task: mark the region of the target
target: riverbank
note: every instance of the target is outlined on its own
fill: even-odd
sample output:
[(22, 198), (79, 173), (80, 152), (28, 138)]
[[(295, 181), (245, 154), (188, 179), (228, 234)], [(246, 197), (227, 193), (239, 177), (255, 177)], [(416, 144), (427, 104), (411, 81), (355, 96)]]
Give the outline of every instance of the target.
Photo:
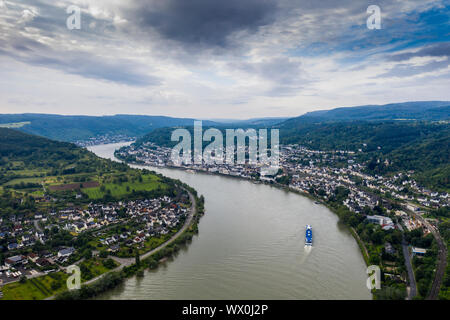
[[(174, 166), (164, 166), (160, 168), (163, 168), (181, 170), (188, 172), (202, 173), (204, 174), (236, 179), (253, 183), (262, 184), (277, 188), (281, 190), (287, 191), (306, 197), (311, 200), (319, 204), (323, 205), (339, 217), (339, 215), (336, 210), (321, 199), (309, 193), (303, 192), (292, 187), (274, 182), (270, 182), (255, 180), (233, 175), (229, 175), (218, 172), (210, 172), (193, 168), (180, 167)], [(366, 266), (370, 266), (368, 251), (364, 243), (353, 228), (345, 224), (344, 224), (353, 237), (357, 243), (360, 249), (361, 254), (365, 262)], [(156, 167), (147, 166), (144, 164), (139, 163), (125, 162), (131, 165), (154, 168)], [(124, 161), (123, 159), (118, 158), (119, 160)]]
[(156, 248), (135, 258), (118, 258), (114, 256), (109, 256), (120, 264), (118, 267), (91, 280), (83, 284), (80, 290), (65, 291), (46, 300), (54, 299), (61, 300), (76, 300), (92, 298), (113, 288), (120, 284), (126, 279), (136, 275), (141, 276), (145, 269), (156, 269), (161, 262), (175, 254), (180, 250), (180, 246), (185, 245), (192, 240), (193, 236), (198, 233), (198, 223), (201, 217), (204, 213), (204, 201), (203, 197), (198, 197), (196, 190), (183, 183), (183, 188), (188, 192), (191, 203), (190, 213), (183, 226), (173, 237)]
[[(366, 244), (360, 236), (359, 234), (361, 231), (358, 225), (358, 231), (356, 231), (356, 225), (347, 218), (352, 215), (350, 211), (335, 201), (325, 201), (314, 194), (307, 193), (287, 185), (281, 184), (274, 181), (269, 182), (263, 181), (258, 181), (244, 177), (233, 175), (229, 175), (216, 172), (208, 172), (204, 170), (199, 170), (191, 168), (173, 167), (168, 165), (167, 169), (176, 169), (189, 172), (190, 173), (205, 174), (215, 176), (222, 176), (228, 178), (235, 178), (238, 180), (246, 181), (258, 184), (262, 184), (274, 187), (278, 189), (298, 194), (303, 196), (313, 201), (317, 204), (323, 204), (326, 208), (335, 213), (345, 227), (352, 236), (359, 248), (359, 251), (363, 259), (366, 266), (380, 264), (380, 266), (385, 273), (389, 273), (396, 269), (396, 265), (391, 262), (384, 263), (381, 254), (384, 243), (380, 245), (369, 242)], [(400, 299), (403, 295), (402, 291), (406, 292), (406, 285), (390, 280), (386, 286), (383, 281), (383, 290), (372, 296), (372, 299)], [(391, 276), (395, 278), (401, 276), (401, 274)], [(389, 294), (393, 294), (391, 298), (388, 298)], [(365, 220), (361, 216), (359, 220)], [(138, 166), (140, 164), (133, 164)]]
[[(133, 167), (152, 170), (167, 177), (187, 183), (206, 197), (205, 205), (208, 213), (202, 220), (201, 231), (187, 247), (182, 247), (176, 258), (161, 266), (155, 271), (145, 271), (145, 277), (132, 277), (116, 288), (99, 295), (97, 299), (169, 299), (311, 299), (372, 299), (366, 287), (365, 263), (356, 242), (350, 233), (326, 207), (315, 204), (310, 199), (263, 184), (239, 179), (232, 179), (228, 176), (195, 173), (159, 167), (145, 167), (132, 165)], [(311, 250), (304, 250), (304, 227), (307, 223), (315, 227), (315, 247)], [(120, 146), (112, 145), (108, 147), (93, 148), (93, 152), (101, 157), (116, 160), (112, 153)]]

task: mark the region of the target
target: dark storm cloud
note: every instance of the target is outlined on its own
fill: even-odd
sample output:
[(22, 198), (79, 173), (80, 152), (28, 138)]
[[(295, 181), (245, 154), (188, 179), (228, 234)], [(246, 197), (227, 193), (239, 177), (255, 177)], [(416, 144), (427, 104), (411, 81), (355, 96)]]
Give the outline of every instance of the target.
[(238, 31), (255, 32), (261, 26), (269, 24), (274, 21), (274, 17), (277, 7), (275, 0), (177, 0), (158, 1), (137, 2), (126, 11), (127, 19), (143, 30), (148, 28), (155, 31), (165, 39), (174, 40), (185, 45), (213, 47), (225, 47), (230, 45), (229, 36)]

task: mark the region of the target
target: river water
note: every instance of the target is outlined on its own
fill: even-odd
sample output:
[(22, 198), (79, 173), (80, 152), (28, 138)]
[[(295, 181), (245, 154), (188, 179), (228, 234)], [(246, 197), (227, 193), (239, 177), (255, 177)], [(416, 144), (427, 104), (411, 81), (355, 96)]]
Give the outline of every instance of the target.
[[(124, 284), (98, 297), (100, 299), (371, 299), (371, 295), (366, 286), (366, 267), (357, 244), (347, 228), (339, 223), (337, 216), (324, 206), (317, 204), (305, 197), (269, 186), (232, 178), (201, 173), (191, 173), (183, 170), (159, 168), (149, 168), (170, 177), (178, 179), (192, 186), (205, 197), (205, 213), (199, 224), (199, 233), (188, 246), (180, 251), (177, 256), (165, 263), (156, 270), (146, 272), (144, 277), (127, 279)], [(126, 144), (122, 143), (89, 147), (89, 149), (101, 157), (113, 159), (114, 150)], [(305, 224), (313, 225), (314, 245), (309, 251), (304, 247)]]

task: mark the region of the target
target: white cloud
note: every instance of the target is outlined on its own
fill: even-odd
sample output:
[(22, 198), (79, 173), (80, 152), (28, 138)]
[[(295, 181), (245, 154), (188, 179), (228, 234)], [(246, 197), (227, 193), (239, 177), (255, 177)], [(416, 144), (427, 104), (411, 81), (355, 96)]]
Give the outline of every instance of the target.
[[(161, 31), (148, 21), (145, 25), (134, 17), (141, 2), (112, 0), (32, 1), (28, 4), (10, 0), (7, 10), (0, 14), (0, 64), (0, 112), (40, 112), (78, 114), (146, 113), (207, 118), (227, 117), (294, 116), (314, 109), (341, 106), (411, 100), (425, 100), (434, 94), (433, 100), (450, 100), (448, 89), (449, 68), (441, 65), (448, 58), (439, 56), (415, 56), (397, 61), (386, 58), (393, 53), (414, 53), (413, 49), (398, 51), (389, 40), (394, 37), (405, 37), (405, 42), (410, 41), (404, 34), (406, 25), (402, 25), (405, 15), (415, 10), (423, 11), (438, 5), (440, 1), (380, 1), (383, 17), (392, 22), (391, 27), (376, 34), (365, 29), (366, 6), (352, 1), (337, 1), (306, 2), (300, 7), (290, 1), (279, 1), (273, 21), (262, 23), (257, 19), (251, 27), (237, 19), (238, 26), (228, 26), (229, 33), (218, 32), (224, 42), (216, 43), (207, 36), (208, 44), (195, 45), (196, 37), (192, 37), (193, 45), (171, 34), (172, 26), (165, 26)], [(65, 27), (65, 9), (70, 3), (82, 7), (82, 30), (70, 31)], [(401, 77), (403, 65), (408, 66), (416, 74)]]
[(32, 8), (28, 9), (26, 9), (22, 11), (22, 15), (20, 21), (19, 19), (19, 23), (26, 23), (31, 21), (39, 14), (37, 10), (38, 9)]

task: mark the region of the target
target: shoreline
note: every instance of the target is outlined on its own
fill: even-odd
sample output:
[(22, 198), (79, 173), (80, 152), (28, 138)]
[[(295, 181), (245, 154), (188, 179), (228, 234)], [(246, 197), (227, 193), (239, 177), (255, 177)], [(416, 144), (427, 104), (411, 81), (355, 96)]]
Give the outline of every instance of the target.
[[(178, 244), (187, 245), (194, 235), (188, 233), (198, 234), (198, 223), (200, 219), (204, 214), (204, 210), (202, 200), (198, 196), (196, 190), (189, 186), (185, 185), (183, 189), (188, 192), (191, 202), (190, 213), (184, 224), (176, 234), (159, 246), (139, 256), (140, 261), (138, 266), (135, 261), (135, 258), (120, 258), (113, 256), (108, 256), (121, 265), (82, 284), (80, 289), (69, 291), (65, 291), (53, 296), (49, 297), (43, 300), (68, 300), (91, 299), (114, 288), (128, 278), (138, 275), (146, 269), (157, 269), (163, 259), (167, 259), (179, 250)], [(101, 286), (102, 281), (108, 281), (107, 277), (119, 277), (113, 285), (100, 292), (96, 292), (87, 298), (79, 298), (75, 295), (83, 290), (90, 289), (95, 290), (95, 286)], [(153, 256), (159, 256), (154, 260)], [(201, 207), (198, 206), (201, 202)], [(154, 263), (156, 260), (156, 266)]]
[[(229, 175), (218, 172), (212, 172), (191, 168), (171, 166), (154, 166), (126, 161), (118, 157), (114, 153), (113, 157), (118, 161), (134, 167), (136, 169), (145, 169), (150, 170), (159, 168), (164, 169), (190, 171), (195, 174), (200, 173), (211, 175), (215, 175), (228, 178), (234, 178), (239, 180), (246, 181), (256, 184), (262, 184), (303, 196), (318, 204), (324, 205), (325, 207), (338, 216), (338, 222), (340, 219), (333, 208), (329, 206), (320, 199), (308, 193), (274, 182), (268, 182), (255, 180), (233, 175)], [(156, 260), (156, 265), (151, 265), (144, 268), (138, 266), (133, 262), (126, 264), (122, 263), (116, 268), (82, 285), (82, 287), (91, 287), (100, 286), (102, 281), (111, 276), (117, 275), (120, 276), (120, 281), (102, 291), (92, 295), (86, 299), (91, 299), (108, 291), (113, 289), (127, 279), (133, 276), (138, 276), (144, 269), (156, 270), (159, 266), (161, 261), (167, 260), (172, 254), (160, 256)], [(140, 256), (141, 263), (149, 263), (145, 260), (152, 260), (152, 256), (156, 256), (158, 252), (168, 247), (177, 246), (176, 241), (180, 236), (186, 232), (189, 227), (197, 226), (200, 219), (204, 212), (203, 206), (200, 212), (195, 212), (192, 216), (190, 223), (182, 233), (178, 234), (176, 238), (172, 238), (167, 241), (156, 248)], [(363, 248), (365, 248), (363, 243), (358, 240), (356, 236), (352, 231), (350, 226), (343, 224), (353, 236), (360, 250), (365, 265), (369, 265), (364, 253)], [(197, 194), (196, 190), (185, 184), (191, 190), (186, 190), (194, 199), (196, 204), (191, 207), (196, 211), (198, 203), (200, 199)], [(46, 299), (68, 299), (59, 294)], [(81, 290), (66, 291), (61, 294), (72, 294)], [(130, 270), (129, 274), (123, 275), (124, 270)], [(132, 257), (126, 260), (134, 260)]]
[[(269, 182), (259, 181), (238, 176), (224, 174), (219, 172), (212, 172), (191, 168), (172, 166), (168, 165), (159, 167), (131, 162), (127, 162), (124, 160), (119, 158), (114, 154), (115, 158), (129, 165), (133, 165), (145, 167), (150, 168), (154, 168), (173, 169), (187, 171), (193, 171), (193, 173), (202, 173), (208, 175), (215, 175), (223, 177), (232, 178), (257, 184), (262, 184), (270, 186), (285, 191), (294, 193), (307, 198), (319, 204), (324, 206), (336, 215), (338, 216), (339, 221), (341, 221), (339, 216), (336, 212), (334, 208), (330, 207), (319, 198), (315, 197), (308, 193), (298, 190), (286, 185), (282, 185), (276, 182), (271, 183)], [(369, 265), (367, 250), (365, 245), (359, 237), (356, 232), (352, 227), (345, 224), (343, 224), (348, 230), (352, 235), (356, 242), (360, 250), (362, 257), (367, 267)]]

